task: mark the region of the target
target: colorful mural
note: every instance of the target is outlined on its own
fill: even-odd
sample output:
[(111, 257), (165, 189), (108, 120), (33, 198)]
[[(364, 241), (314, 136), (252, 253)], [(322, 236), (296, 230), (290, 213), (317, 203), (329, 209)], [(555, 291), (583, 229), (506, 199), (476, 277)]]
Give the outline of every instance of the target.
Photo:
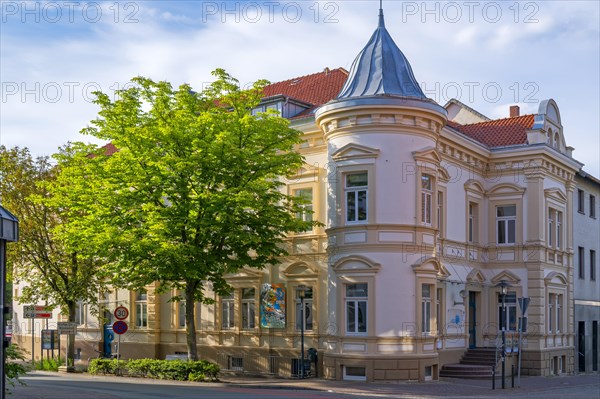
[(261, 327), (266, 328), (285, 328), (285, 288), (283, 284), (274, 284), (266, 283), (261, 286), (260, 316), (261, 322)]

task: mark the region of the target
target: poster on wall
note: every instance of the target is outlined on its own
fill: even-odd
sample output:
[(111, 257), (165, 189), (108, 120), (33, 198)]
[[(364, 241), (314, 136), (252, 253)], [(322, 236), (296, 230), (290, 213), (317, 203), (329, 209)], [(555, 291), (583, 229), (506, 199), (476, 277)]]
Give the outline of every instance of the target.
[(260, 316), (261, 322), (261, 327), (266, 328), (285, 328), (285, 288), (283, 284), (274, 284), (266, 283), (261, 286)]

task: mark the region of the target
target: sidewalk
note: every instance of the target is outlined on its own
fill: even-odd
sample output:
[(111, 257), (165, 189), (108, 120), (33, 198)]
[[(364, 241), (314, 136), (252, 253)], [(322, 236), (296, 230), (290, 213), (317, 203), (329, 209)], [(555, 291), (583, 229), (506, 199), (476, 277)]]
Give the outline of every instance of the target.
[(600, 399), (600, 374), (590, 375), (562, 376), (552, 377), (521, 377), (521, 387), (510, 388), (511, 378), (506, 378), (506, 389), (501, 389), (501, 379), (496, 379), (496, 389), (492, 391), (492, 380), (474, 380), (446, 378), (425, 383), (412, 382), (390, 383), (371, 383), (344, 381), (335, 381), (319, 379), (291, 380), (259, 378), (248, 378), (223, 376), (221, 382), (230, 386), (251, 387), (270, 389), (306, 389), (364, 396), (432, 398), (458, 398), (471, 397), (475, 398), (492, 397), (515, 398), (519, 397), (528, 398), (538, 397), (547, 399), (552, 398), (587, 398)]

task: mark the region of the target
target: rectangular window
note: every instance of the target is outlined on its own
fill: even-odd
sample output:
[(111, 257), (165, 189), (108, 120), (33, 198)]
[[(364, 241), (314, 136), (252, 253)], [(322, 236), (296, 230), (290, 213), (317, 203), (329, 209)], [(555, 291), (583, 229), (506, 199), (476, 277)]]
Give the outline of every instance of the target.
[(562, 331), (563, 329), (563, 316), (562, 312), (563, 302), (563, 296), (557, 293), (556, 298), (556, 332), (558, 333)]
[(513, 331), (517, 331), (517, 307), (516, 292), (512, 291), (506, 294), (504, 301), (505, 310), (503, 313), (502, 304), (502, 295), (500, 292), (498, 295), (498, 308), (499, 312), (498, 323), (500, 330)]
[(578, 247), (578, 275), (580, 279), (584, 279), (585, 277), (585, 251), (583, 247)]
[(583, 190), (579, 189), (578, 190), (578, 212), (581, 213), (585, 213), (584, 207), (585, 199), (585, 195)]
[(432, 181), (431, 176), (427, 175), (422, 175), (421, 180), (421, 222), (427, 225), (431, 225), (432, 201)]
[(478, 204), (469, 202), (468, 211), (469, 212), (468, 219), (468, 242), (478, 242), (478, 235), (477, 231), (478, 223)]
[(548, 297), (548, 333), (552, 333), (554, 326), (555, 322), (554, 321), (555, 316), (554, 307), (554, 299), (555, 295), (553, 294), (549, 294)]
[(555, 226), (555, 210), (551, 209), (549, 209), (548, 222), (548, 244), (549, 248), (554, 246)]
[(368, 211), (367, 207), (368, 181), (368, 176), (367, 172), (362, 172), (360, 173), (353, 173), (345, 176), (346, 206), (346, 221), (349, 223), (366, 222)]
[(234, 322), (234, 295), (232, 292), (230, 295), (222, 297), (221, 301), (222, 329), (230, 329), (234, 328), (235, 323)]
[(590, 250), (590, 280), (595, 281), (596, 279), (596, 251), (594, 250)]
[[(294, 190), (294, 196), (300, 198), (304, 203), (301, 204), (302, 211), (297, 213), (296, 216), (299, 219), (308, 222), (313, 222), (313, 189), (309, 188), (300, 189)], [(312, 231), (312, 227), (308, 227), (306, 231)]]
[(592, 324), (592, 370), (594, 371), (598, 371), (598, 351), (599, 353), (598, 346), (598, 321), (593, 321)]
[(440, 288), (437, 289), (436, 298), (436, 330), (439, 336), (443, 335), (442, 334), (442, 300), (443, 290)]
[(75, 316), (75, 321), (78, 325), (82, 325), (85, 324), (86, 307), (83, 301), (79, 301), (76, 303)]
[(242, 288), (242, 329), (252, 329), (256, 327), (255, 318), (256, 313), (255, 288)]
[(148, 319), (147, 310), (147, 290), (143, 290), (136, 293), (136, 302), (135, 300), (136, 308), (136, 322), (135, 326), (138, 328), (146, 328), (148, 324), (147, 323), (147, 317)]
[(594, 195), (590, 195), (589, 200), (589, 206), (590, 210), (589, 211), (589, 215), (591, 218), (595, 218), (596, 216), (596, 208), (595, 210), (596, 204), (595, 197)]
[(346, 315), (346, 332), (349, 334), (367, 334), (367, 315), (368, 293), (368, 284), (364, 283), (358, 283), (356, 284), (346, 284), (346, 291), (345, 305)]
[[(299, 291), (296, 291), (295, 306), (296, 326), (296, 330), (301, 330), (303, 327), (305, 331), (309, 331), (313, 329), (313, 317), (312, 313), (313, 303), (313, 292), (312, 287), (306, 287), (304, 293), (304, 298), (302, 301), (300, 298)], [(301, 302), (305, 303), (304, 304), (304, 310), (302, 310)], [(304, 318), (302, 321), (302, 316)]]
[(556, 248), (561, 249), (562, 247), (562, 212), (557, 211), (556, 216)]
[(185, 328), (186, 326), (186, 302), (185, 300), (181, 300), (177, 303), (178, 309), (178, 327), (181, 328)]
[(516, 240), (516, 205), (510, 205), (508, 206), (497, 206), (496, 209), (497, 237), (497, 244), (514, 244)]
[(440, 191), (438, 192), (437, 201), (437, 220), (440, 237), (445, 237), (444, 224), (445, 219), (444, 208), (444, 193)]
[(422, 332), (426, 334), (431, 333), (431, 285), (423, 284), (422, 287), (422, 300), (421, 313), (422, 321), (421, 319), (422, 325)]

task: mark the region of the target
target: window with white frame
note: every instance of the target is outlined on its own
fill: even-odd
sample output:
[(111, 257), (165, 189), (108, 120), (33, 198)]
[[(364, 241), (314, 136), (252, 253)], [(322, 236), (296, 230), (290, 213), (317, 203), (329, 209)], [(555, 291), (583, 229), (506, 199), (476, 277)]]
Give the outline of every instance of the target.
[(421, 303), (421, 319), (422, 327), (421, 331), (425, 334), (429, 334), (431, 331), (431, 306), (432, 298), (431, 296), (432, 286), (428, 284), (422, 284), (422, 288)]
[(548, 213), (548, 247), (560, 249), (562, 246), (562, 212), (559, 211), (553, 208), (549, 208)]
[[(312, 188), (303, 188), (301, 189), (297, 189), (293, 191), (293, 195), (301, 199), (303, 203), (299, 205), (302, 210), (296, 214), (297, 219), (307, 222), (313, 222), (313, 192)], [(306, 231), (312, 231), (312, 227), (308, 227)]]
[(500, 330), (511, 331), (517, 331), (517, 303), (516, 292), (510, 291), (505, 295), (504, 302), (504, 312), (502, 306), (502, 295), (500, 292), (498, 295), (498, 324)]
[(595, 218), (596, 216), (596, 198), (595, 196), (590, 194), (589, 199), (589, 209), (590, 207), (589, 213), (589, 217), (591, 218)]
[(433, 188), (432, 179), (430, 175), (421, 175), (421, 222), (426, 225), (432, 225), (432, 200)]
[(347, 284), (345, 288), (345, 302), (346, 330), (347, 334), (367, 334), (367, 327), (368, 291), (368, 283), (356, 283), (354, 284)]
[(256, 309), (255, 288), (242, 288), (242, 301), (241, 305), (242, 313), (242, 329), (252, 329), (256, 327), (256, 319), (255, 321)]
[(185, 294), (181, 292), (180, 293), (179, 295), (181, 299), (177, 302), (178, 326), (180, 328), (185, 328), (186, 326), (186, 305)]
[(469, 202), (468, 207), (468, 232), (467, 236), (468, 242), (472, 243), (474, 242), (478, 242), (478, 204), (473, 202)]
[[(304, 298), (302, 302), (298, 291), (296, 291), (295, 306), (296, 330), (301, 330), (302, 326), (302, 322), (305, 331), (311, 331), (313, 328), (313, 316), (312, 312), (313, 306), (313, 291), (312, 287), (306, 287), (304, 291)], [(305, 303), (304, 304), (304, 309), (302, 314), (301, 302)]]
[(228, 295), (221, 298), (221, 316), (222, 318), (221, 323), (222, 329), (231, 329), (235, 327), (234, 318), (235, 320), (234, 312), (235, 308), (234, 303), (234, 292)]
[(578, 247), (578, 276), (581, 280), (585, 278), (585, 251), (584, 247)]
[(78, 325), (82, 325), (85, 324), (86, 308), (85, 304), (81, 301), (77, 301), (75, 311), (75, 321)]
[(563, 295), (556, 293), (548, 293), (548, 333), (560, 333), (563, 328)]
[(436, 295), (436, 329), (439, 336), (443, 335), (442, 326), (442, 301), (443, 289), (441, 288), (437, 288)]
[(445, 219), (444, 206), (444, 194), (442, 191), (438, 191), (437, 200), (437, 220), (440, 237), (445, 237), (444, 221)]
[(353, 223), (366, 222), (368, 214), (368, 172), (361, 172), (359, 173), (352, 173), (345, 175), (346, 212), (346, 223)]
[(497, 242), (499, 244), (514, 244), (516, 241), (516, 205), (505, 205), (501, 206), (496, 206), (496, 211)]
[(135, 328), (146, 328), (148, 325), (147, 297), (147, 290), (141, 290), (136, 292), (135, 309), (136, 309), (135, 313), (136, 319)]

